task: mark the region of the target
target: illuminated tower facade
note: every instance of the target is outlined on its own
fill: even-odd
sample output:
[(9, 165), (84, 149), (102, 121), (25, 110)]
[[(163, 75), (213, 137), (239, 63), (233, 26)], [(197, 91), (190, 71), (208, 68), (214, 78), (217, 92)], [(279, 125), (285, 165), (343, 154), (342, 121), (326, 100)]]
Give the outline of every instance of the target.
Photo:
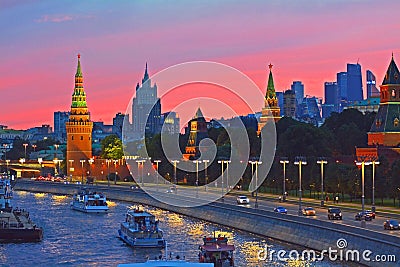
[[(66, 123), (67, 139), (66, 164), (68, 164), (67, 171), (68, 176), (83, 176), (84, 169), (83, 164), (86, 166), (88, 163), (88, 159), (92, 157), (92, 133), (93, 123), (90, 119), (90, 113), (89, 113), (86, 101), (86, 94), (83, 85), (83, 78), (80, 61), (80, 55), (78, 55), (78, 64), (75, 76), (75, 85), (72, 97), (71, 109), (69, 119)], [(81, 161), (85, 159), (85, 162)]]
[(265, 105), (263, 109), (262, 110), (262, 114), (259, 121), (258, 126), (258, 134), (260, 133), (262, 129), (269, 119), (273, 118), (275, 122), (279, 120), (281, 118), (280, 113), (280, 108), (278, 104), (278, 100), (276, 94), (274, 84), (272, 72), (272, 64), (269, 64), (269, 75), (266, 93), (265, 100)]
[(392, 55), (392, 58), (381, 86), (380, 87), (380, 106), (374, 122), (368, 135), (368, 145), (398, 146), (400, 143), (400, 73)]
[(200, 152), (199, 148), (200, 142), (203, 139), (208, 137), (207, 124), (207, 123), (199, 106), (194, 118), (188, 122), (188, 127), (190, 131), (189, 134), (188, 142), (185, 148), (185, 152), (183, 155), (184, 158), (189, 160), (197, 158), (200, 156)]

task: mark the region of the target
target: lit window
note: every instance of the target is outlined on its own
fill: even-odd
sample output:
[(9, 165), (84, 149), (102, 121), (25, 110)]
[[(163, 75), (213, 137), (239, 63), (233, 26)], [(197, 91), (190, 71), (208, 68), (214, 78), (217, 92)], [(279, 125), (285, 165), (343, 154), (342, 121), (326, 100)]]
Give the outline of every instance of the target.
[(392, 91), (392, 97), (395, 98), (396, 97), (396, 93), (394, 88)]
[(399, 123), (399, 119), (397, 118), (395, 118), (394, 121), (394, 127), (398, 127)]

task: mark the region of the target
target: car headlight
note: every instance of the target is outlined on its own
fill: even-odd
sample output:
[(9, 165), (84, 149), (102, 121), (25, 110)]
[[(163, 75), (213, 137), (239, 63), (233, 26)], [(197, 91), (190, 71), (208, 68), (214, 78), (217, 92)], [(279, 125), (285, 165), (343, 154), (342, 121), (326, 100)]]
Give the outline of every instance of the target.
[(390, 227), (393, 227), (392, 223), (391, 225), (390, 223)]
[(342, 213), (339, 213), (339, 216), (342, 216)]

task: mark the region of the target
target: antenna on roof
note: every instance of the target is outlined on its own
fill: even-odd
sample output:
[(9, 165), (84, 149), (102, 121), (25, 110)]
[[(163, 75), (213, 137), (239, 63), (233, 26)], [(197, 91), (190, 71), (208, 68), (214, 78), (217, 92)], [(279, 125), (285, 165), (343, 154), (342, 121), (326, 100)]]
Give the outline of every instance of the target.
[(359, 57), (357, 60), (357, 66), (359, 63)]

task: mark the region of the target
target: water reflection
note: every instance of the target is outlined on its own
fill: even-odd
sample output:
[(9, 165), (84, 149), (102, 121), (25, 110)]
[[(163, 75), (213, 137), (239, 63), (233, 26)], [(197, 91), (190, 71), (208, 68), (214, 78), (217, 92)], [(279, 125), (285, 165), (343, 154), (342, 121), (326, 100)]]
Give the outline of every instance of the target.
[[(71, 210), (69, 204), (72, 196), (55, 196), (50, 194), (32, 193), (25, 194), (18, 191), (14, 197), (15, 205), (28, 210), (33, 221), (38, 225), (44, 228), (44, 238), (42, 242), (29, 244), (3, 244), (0, 248), (0, 266), (53, 266), (57, 265), (74, 266), (115, 266), (120, 263), (143, 262), (148, 258), (153, 259), (164, 253), (164, 250), (156, 249), (135, 249), (127, 245), (117, 237), (120, 224), (125, 218), (126, 209), (133, 204), (119, 201), (111, 202), (114, 207), (106, 214), (89, 214)], [(155, 208), (143, 206), (143, 208), (156, 216), (160, 223), (160, 227), (164, 232), (164, 236), (168, 244), (168, 249), (174, 258), (178, 255), (194, 262), (198, 260), (198, 248), (204, 236), (220, 235), (228, 238), (230, 244), (235, 244), (235, 266), (243, 267), (278, 266), (308, 266), (297, 263), (283, 263), (261, 262), (257, 261), (257, 252), (267, 244), (273, 245), (273, 249), (278, 250), (282, 249), (291, 250), (289, 245), (279, 243), (260, 237), (218, 225)], [(335, 266), (329, 262), (319, 266)]]

